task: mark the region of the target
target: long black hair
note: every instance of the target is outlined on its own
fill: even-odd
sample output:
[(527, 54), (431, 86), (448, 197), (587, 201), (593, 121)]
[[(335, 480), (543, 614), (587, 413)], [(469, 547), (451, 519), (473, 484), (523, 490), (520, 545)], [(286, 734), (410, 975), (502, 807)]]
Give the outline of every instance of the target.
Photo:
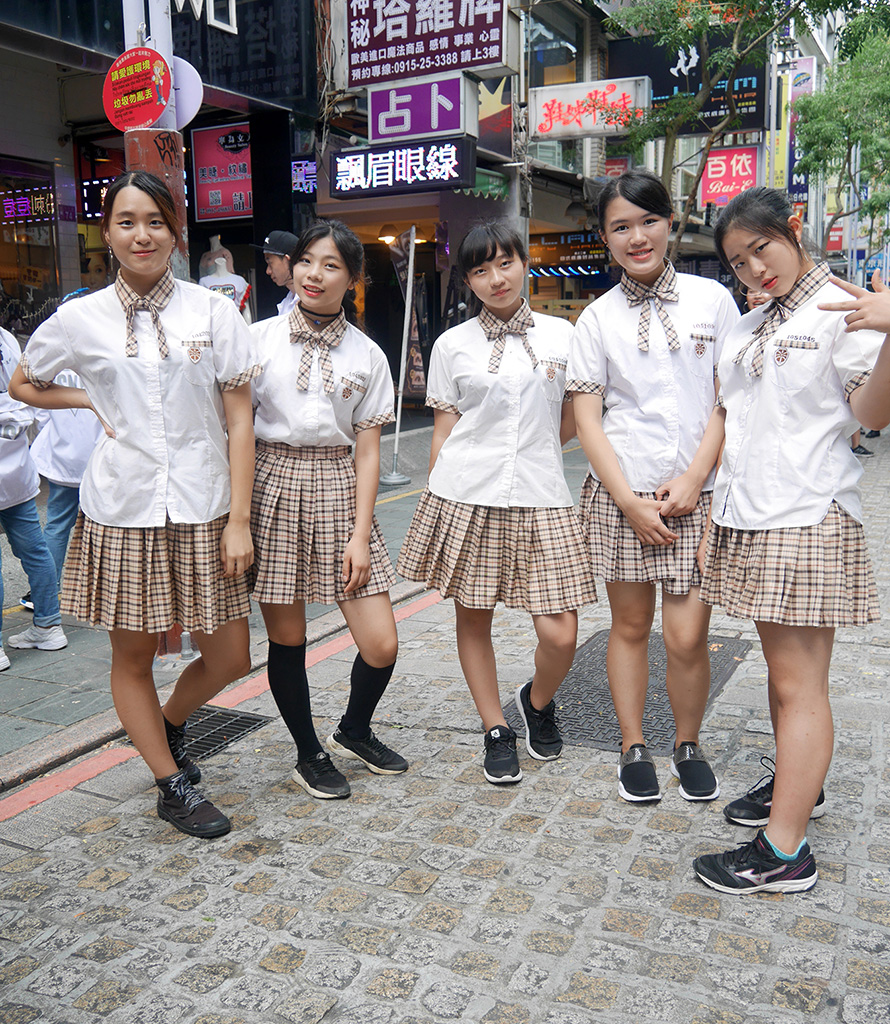
[(600, 236), (605, 240), (605, 230), (607, 210), (613, 199), (620, 197), (650, 213), (669, 219), (674, 213), (670, 196), (661, 179), (652, 172), (642, 168), (635, 168), (625, 172), (617, 177), (611, 178), (601, 186), (595, 198), (597, 216)]
[(103, 238), (106, 238), (111, 222), (115, 200), (122, 189), (129, 187), (135, 187), (150, 197), (157, 205), (165, 224), (177, 242), (180, 238), (180, 227), (174, 199), (168, 187), (160, 178), (146, 171), (137, 170), (126, 172), (117, 177), (108, 188), (104, 197), (100, 227)]
[(758, 185), (745, 191), (732, 199), (720, 213), (714, 229), (714, 244), (720, 262), (728, 271), (733, 269), (725, 253), (724, 245), (726, 233), (735, 228), (761, 235), (767, 238), (781, 240), (790, 244), (797, 250), (802, 263), (807, 259), (806, 251), (789, 223), (789, 219), (794, 212), (790, 199), (783, 191)]
[[(335, 219), (319, 218), (307, 227), (299, 236), (293, 250), (289, 255), (289, 263), (292, 272), (295, 263), (315, 241), (330, 237), (338, 251), (348, 272), (354, 281), (366, 282), (364, 271), (364, 247), (357, 235), (342, 222)], [(360, 326), (355, 301), (356, 293), (353, 287), (344, 294), (343, 305), (344, 314), (349, 322), (356, 326)]]

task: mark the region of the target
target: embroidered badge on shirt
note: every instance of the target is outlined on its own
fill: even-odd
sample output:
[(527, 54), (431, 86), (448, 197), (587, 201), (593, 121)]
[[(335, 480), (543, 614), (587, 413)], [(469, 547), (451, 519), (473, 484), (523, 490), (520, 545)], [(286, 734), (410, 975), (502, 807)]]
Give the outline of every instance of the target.
[(776, 364), (781, 366), (788, 360), (789, 352), (787, 348), (781, 347), (783, 348), (777, 348), (775, 352), (775, 360)]
[(707, 350), (705, 343), (701, 341), (697, 341), (694, 346), (694, 350), (697, 357), (702, 358), (705, 354)]
[(344, 401), (348, 400), (352, 395), (352, 390), (349, 386), (344, 386), (342, 390), (341, 396)]
[(197, 347), (190, 347), (187, 351), (188, 356), (191, 361), (196, 364), (202, 359), (202, 349)]

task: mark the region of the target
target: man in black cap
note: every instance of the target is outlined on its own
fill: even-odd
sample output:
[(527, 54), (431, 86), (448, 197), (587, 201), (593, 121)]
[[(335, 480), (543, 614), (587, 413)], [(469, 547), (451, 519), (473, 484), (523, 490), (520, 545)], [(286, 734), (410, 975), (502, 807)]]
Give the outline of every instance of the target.
[(298, 241), (297, 236), (288, 231), (276, 230), (269, 233), (262, 245), (254, 246), (264, 253), (266, 265), (266, 274), (271, 277), (274, 284), (288, 289), (288, 293), (277, 306), (278, 314), (285, 315), (289, 313), (296, 302), (289, 260)]

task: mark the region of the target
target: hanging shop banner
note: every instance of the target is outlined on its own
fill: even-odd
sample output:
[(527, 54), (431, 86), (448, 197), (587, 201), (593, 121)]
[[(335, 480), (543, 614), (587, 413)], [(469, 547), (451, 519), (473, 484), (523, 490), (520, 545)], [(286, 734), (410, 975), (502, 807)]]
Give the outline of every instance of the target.
[(498, 76), (516, 71), (519, 47), (519, 20), (507, 0), (374, 0), (344, 0), (347, 6), (348, 86), (366, 86), (374, 83), (454, 71), (471, 71), (478, 77)]
[(471, 187), (475, 179), (476, 161), (475, 140), (465, 135), (457, 138), (336, 152), (330, 156), (330, 190), (332, 198), (345, 199), (373, 196), (382, 196)]
[(479, 113), (478, 85), (459, 72), (430, 78), (401, 81), (395, 84), (368, 87), (368, 117), (369, 139), (373, 142), (395, 141), (469, 133), (477, 136)]
[[(803, 204), (804, 211), (803, 216), (806, 220), (806, 208), (809, 197), (809, 176), (804, 173), (795, 172), (795, 165), (803, 154), (796, 142), (795, 129), (797, 118), (792, 109), (790, 125), (788, 188), (789, 195), (794, 203)], [(816, 57), (802, 57), (792, 62), (790, 97), (791, 105), (799, 96), (810, 94), (814, 91), (816, 72)]]
[(630, 122), (643, 116), (651, 101), (651, 80), (647, 77), (636, 77), (565, 84), (529, 89), (529, 124), (531, 136), (536, 139), (568, 138), (613, 135), (623, 133)]
[(157, 50), (146, 47), (137, 47), (126, 51), (116, 59), (106, 74), (103, 89), (103, 107), (108, 120), (120, 131), (149, 127), (156, 122), (163, 112), (169, 99), (172, 83), (169, 65)]
[[(405, 398), (423, 400), (426, 395), (426, 379), (421, 349), (418, 309), (425, 291), (417, 286), (417, 274), (412, 284), (411, 293), (412, 306), (403, 394)], [(398, 236), (389, 246), (394, 269), (401, 288), (403, 300), (408, 302), (408, 253), (410, 249), (410, 230)]]
[(250, 218), (253, 214), (253, 207), (249, 123), (238, 123), (191, 130), (193, 171), (195, 191), (195, 217), (198, 222), (229, 219)]
[(760, 146), (742, 146), (722, 149), (713, 149), (708, 156), (699, 191), (699, 207), (703, 209), (710, 203), (721, 206), (726, 204), (738, 194), (758, 184), (758, 175)]

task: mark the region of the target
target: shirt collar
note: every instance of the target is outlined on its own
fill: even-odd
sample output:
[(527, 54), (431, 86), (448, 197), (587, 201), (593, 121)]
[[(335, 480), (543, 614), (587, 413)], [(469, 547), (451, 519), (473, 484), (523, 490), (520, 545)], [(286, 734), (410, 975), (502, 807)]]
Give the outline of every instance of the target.
[(126, 283), (119, 270), (115, 280), (114, 287), (118, 299), (125, 310), (130, 306), (134, 304), (140, 305), (144, 308), (150, 305), (154, 306), (158, 309), (164, 309), (170, 303), (175, 291), (175, 280), (171, 271), (168, 266), (164, 273), (157, 283), (142, 297)]
[(287, 315), (291, 343), (304, 342), (308, 341), (314, 344), (323, 343), (330, 347), (337, 347), (343, 339), (347, 331), (348, 323), (342, 309), (337, 317), (320, 331), (313, 330), (300, 309), (297, 303)]
[(818, 292), (829, 281), (831, 273), (826, 263), (818, 263), (798, 280), (784, 296), (779, 296), (774, 299), (775, 303), (791, 312), (795, 311)]
[(488, 340), (492, 341), (508, 333), (515, 333), (525, 337), (529, 328), (534, 326), (533, 314), (527, 301), (523, 299), (519, 308), (506, 322), (484, 306), (478, 315), (478, 322)]

